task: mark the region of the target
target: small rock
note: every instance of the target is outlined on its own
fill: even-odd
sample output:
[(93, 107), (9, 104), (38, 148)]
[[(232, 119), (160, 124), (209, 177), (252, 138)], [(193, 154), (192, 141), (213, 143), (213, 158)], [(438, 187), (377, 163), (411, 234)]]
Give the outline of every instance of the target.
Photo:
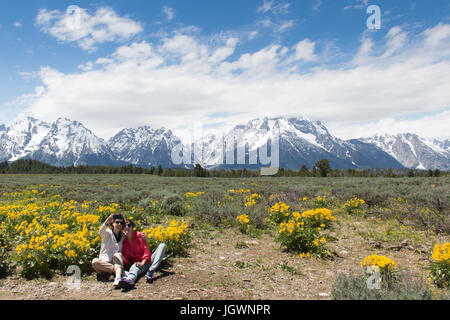
[(347, 252), (349, 251), (343, 250), (339, 253), (343, 255), (347, 255), (349, 253)]
[(219, 259), (224, 260), (227, 258), (223, 256), (220, 256)]
[(380, 241), (375, 241), (367, 240), (366, 242), (371, 245), (375, 248), (380, 249), (382, 248), (382, 245)]
[(319, 293), (319, 296), (323, 297), (327, 297), (331, 295), (328, 293)]

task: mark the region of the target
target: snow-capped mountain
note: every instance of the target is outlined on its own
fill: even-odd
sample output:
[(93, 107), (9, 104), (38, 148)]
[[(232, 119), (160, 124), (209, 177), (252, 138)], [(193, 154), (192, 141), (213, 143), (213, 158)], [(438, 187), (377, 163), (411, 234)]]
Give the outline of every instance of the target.
[(97, 165), (115, 165), (119, 164), (114, 154), (104, 139), (98, 137), (90, 130), (77, 121), (72, 121), (66, 118), (60, 118), (53, 123), (49, 132), (42, 141), (39, 146), (39, 150), (30, 155), (31, 158), (39, 160), (59, 166), (65, 166), (86, 164)]
[(441, 140), (433, 139), (432, 142), (437, 148), (439, 151), (440, 152), (444, 152), (444, 154), (450, 154), (450, 139)]
[(406, 167), (408, 168), (421, 169), (433, 169), (450, 170), (450, 143), (448, 139), (443, 141), (422, 138), (415, 134), (407, 133), (393, 135), (389, 134), (381, 135), (377, 135), (372, 137), (358, 139), (361, 141), (373, 144), (377, 146), (396, 159)]
[(0, 160), (13, 161), (22, 158), (29, 158), (41, 161), (50, 164), (58, 166), (84, 165), (112, 165), (125, 164), (116, 160), (115, 156), (105, 141), (97, 136), (91, 131), (78, 122), (70, 120), (66, 118), (60, 118), (51, 124), (29, 117), (21, 121), (17, 122), (4, 130), (0, 137)]
[(172, 167), (176, 166), (171, 161), (171, 150), (177, 145), (181, 143), (180, 139), (174, 135), (171, 131), (164, 128), (154, 129), (148, 126), (143, 126), (133, 129), (128, 128), (121, 131), (111, 138), (107, 143), (115, 154), (117, 159), (135, 165), (143, 167), (157, 166), (160, 165), (164, 167)]
[[(331, 135), (325, 126), (319, 121), (314, 121), (304, 118), (279, 118), (254, 119), (246, 124), (237, 126), (222, 137), (207, 137), (197, 142), (197, 150), (203, 149), (203, 157), (200, 164), (206, 168), (225, 167), (230, 168), (230, 163), (235, 163), (237, 168), (247, 167), (248, 168), (265, 166), (257, 156), (256, 166), (251, 166), (250, 153), (255, 151), (262, 147), (269, 151), (272, 142), (278, 140), (279, 146), (279, 167), (298, 170), (303, 164), (310, 168), (320, 159), (327, 158), (330, 162), (331, 167), (340, 169), (347, 168), (366, 168), (370, 167), (387, 168), (402, 168), (401, 164), (383, 151), (373, 145), (354, 140), (345, 141)], [(245, 150), (245, 157), (239, 158), (240, 150)], [(216, 149), (220, 151), (223, 156), (217, 155)], [(233, 149), (233, 140), (236, 145)], [(268, 160), (271, 160), (269, 155)]]
[[(409, 168), (450, 170), (450, 140), (439, 141), (421, 138), (414, 134), (387, 135), (348, 140), (343, 140), (333, 136), (321, 122), (300, 117), (296, 118), (271, 118), (255, 119), (245, 124), (236, 126), (221, 136), (207, 135), (190, 145), (185, 145), (169, 130), (164, 128), (154, 129), (148, 126), (122, 130), (106, 142), (80, 123), (66, 118), (60, 118), (51, 124), (29, 117), (8, 126), (0, 125), (0, 161), (12, 161), (23, 158), (30, 158), (58, 166), (83, 165), (95, 165), (118, 166), (131, 164), (143, 167), (157, 166), (170, 167), (181, 166), (191, 168), (197, 163), (208, 169), (222, 168), (229, 169), (243, 168), (256, 169), (273, 165), (298, 170), (303, 164), (310, 168), (319, 160), (325, 158), (329, 160), (332, 168), (344, 169), (349, 168)], [(183, 162), (174, 161), (174, 157), (182, 158)], [(278, 143), (278, 148), (272, 151), (272, 147)], [(274, 159), (278, 149), (278, 157)]]
[(18, 159), (27, 157), (35, 151), (39, 149), (39, 145), (42, 140), (49, 132), (51, 125), (47, 123), (28, 116), (27, 118), (17, 122), (8, 127), (3, 126), (0, 129), (0, 160), (4, 160), (13, 161)]

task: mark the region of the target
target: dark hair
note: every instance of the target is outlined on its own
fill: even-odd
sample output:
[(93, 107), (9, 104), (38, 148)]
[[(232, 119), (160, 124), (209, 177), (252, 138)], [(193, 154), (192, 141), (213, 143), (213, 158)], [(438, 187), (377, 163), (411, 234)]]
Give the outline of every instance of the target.
[(125, 222), (125, 227), (127, 224), (131, 224), (131, 225), (133, 228), (134, 230), (135, 224), (131, 219), (126, 219)]
[(113, 229), (113, 224), (114, 226), (115, 221), (122, 221), (122, 230), (125, 226), (125, 222), (124, 219), (114, 219), (109, 225), (110, 228)]
[(122, 214), (114, 214), (113, 216), (113, 220), (124, 220), (124, 218)]

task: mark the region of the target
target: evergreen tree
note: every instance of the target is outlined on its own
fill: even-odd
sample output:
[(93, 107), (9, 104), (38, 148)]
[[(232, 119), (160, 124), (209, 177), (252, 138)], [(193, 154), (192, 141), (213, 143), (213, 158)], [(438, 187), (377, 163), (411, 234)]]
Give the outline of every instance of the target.
[(193, 175), (196, 177), (206, 177), (206, 171), (201, 165), (197, 163), (194, 168)]
[(315, 165), (319, 171), (321, 177), (326, 177), (328, 173), (330, 170), (330, 164), (328, 159), (320, 159)]
[(385, 176), (388, 177), (393, 177), (394, 176), (393, 171), (391, 168), (389, 168), (386, 173)]
[(298, 170), (299, 176), (305, 177), (310, 175), (310, 173), (308, 169), (304, 163), (299, 170), (299, 172)]

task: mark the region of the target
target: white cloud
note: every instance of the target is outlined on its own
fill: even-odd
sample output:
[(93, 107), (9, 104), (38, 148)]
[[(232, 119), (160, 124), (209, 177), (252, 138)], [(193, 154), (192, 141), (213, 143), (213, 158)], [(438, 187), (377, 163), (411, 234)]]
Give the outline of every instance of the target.
[(267, 17), (265, 17), (257, 21), (257, 25), (262, 27), (269, 28), (267, 27), (272, 27), (274, 24), (270, 18), (270, 17), (265, 16)]
[(163, 44), (160, 49), (168, 58), (181, 59), (181, 63), (188, 63), (192, 61), (199, 61), (206, 59), (208, 56), (208, 48), (205, 44), (201, 44), (194, 39), (190, 36), (182, 34), (178, 34), (171, 38), (163, 38)]
[(174, 9), (167, 6), (164, 6), (162, 9), (163, 14), (165, 15), (167, 20), (170, 21), (174, 19), (175, 15), (175, 11)]
[(407, 33), (403, 32), (402, 33), (402, 28), (398, 26), (394, 26), (396, 27), (391, 28), (387, 34), (385, 38), (387, 39), (386, 50), (386, 52), (384, 53), (383, 57), (387, 57), (392, 55), (399, 51), (405, 45), (407, 38)]
[(365, 35), (364, 34), (361, 40), (361, 44), (357, 53), (353, 59), (352, 63), (355, 64), (363, 64), (368, 62), (370, 57), (373, 52), (374, 43), (373, 40)]
[(345, 10), (354, 9), (358, 9), (367, 8), (369, 4), (369, 0), (353, 0), (354, 3), (350, 5), (345, 6), (344, 9)]
[(445, 44), (449, 42), (450, 38), (450, 24), (447, 24), (441, 23), (436, 26), (432, 28), (426, 29), (423, 33), (426, 38), (426, 45), (437, 49), (440, 47), (445, 46)]
[(254, 40), (259, 34), (259, 32), (255, 30), (256, 31), (252, 31), (248, 33), (248, 39), (250, 40)]
[(78, 65), (78, 68), (83, 71), (88, 72), (86, 71), (90, 71), (94, 68), (94, 64), (93, 63), (89, 61), (90, 62), (86, 62), (88, 63)]
[(39, 77), (39, 76), (38, 72), (21, 72), (23, 71), (17, 73), (24, 79), (28, 81), (29, 80), (38, 79)]
[(255, 76), (259, 77), (270, 74), (276, 73), (278, 65), (283, 56), (285, 56), (288, 50), (288, 48), (277, 45), (273, 45), (273, 46), (265, 48), (259, 51), (252, 54), (244, 54), (237, 60), (233, 62), (229, 63), (224, 63), (221, 67), (220, 71), (225, 71), (226, 73), (238, 71), (248, 76), (255, 77)]
[(450, 132), (448, 129), (448, 124), (450, 120), (450, 111), (449, 109), (412, 119), (405, 119), (389, 118), (380, 120), (361, 123), (350, 123), (343, 125), (334, 125), (329, 128), (332, 134), (334, 134), (344, 139), (348, 139), (360, 137), (368, 137), (376, 135), (381, 135), (385, 133), (396, 134), (401, 133), (412, 132), (417, 134), (422, 137), (429, 138), (447, 139), (450, 138)]
[(275, 27), (274, 31), (278, 33), (282, 33), (291, 28), (295, 25), (295, 21), (293, 20), (287, 20), (289, 21), (284, 21), (277, 26)]
[(316, 0), (316, 1), (313, 5), (312, 10), (316, 11), (320, 9), (318, 8), (320, 8), (322, 4), (322, 0)]
[(69, 6), (66, 11), (62, 13), (58, 10), (49, 11), (46, 9), (41, 9), (36, 18), (36, 24), (44, 32), (49, 34), (59, 40), (65, 42), (76, 42), (83, 50), (90, 51), (94, 51), (97, 49), (96, 45), (106, 42), (111, 42), (128, 40), (137, 34), (143, 31), (141, 24), (129, 18), (118, 16), (111, 8), (107, 7), (98, 8), (95, 13), (92, 14), (85, 9), (74, 6)]
[(279, 2), (275, 0), (264, 0), (262, 5), (258, 7), (257, 12), (260, 13), (266, 13), (270, 12), (277, 15), (284, 14), (288, 14), (289, 10), (291, 4), (286, 2)]
[(153, 53), (152, 46), (148, 43), (144, 41), (138, 43), (134, 43), (130, 46), (122, 46), (116, 49), (115, 53), (113, 55), (114, 58), (120, 61), (144, 61), (151, 57)]
[(16, 22), (12, 25), (14, 25), (14, 27), (18, 28), (22, 27), (22, 24), (20, 22)]
[(264, 0), (263, 4), (259, 7), (258, 6), (257, 12), (267, 13), (267, 12), (271, 10), (274, 4), (274, 0)]
[(229, 38), (226, 42), (225, 46), (220, 47), (216, 50), (215, 50), (213, 54), (209, 57), (208, 62), (215, 64), (222, 62), (232, 55), (234, 53), (238, 40), (235, 38)]
[(284, 20), (273, 22), (271, 18), (267, 16), (263, 17), (265, 18), (259, 19), (256, 23), (256, 24), (259, 29), (264, 28), (270, 28), (274, 34), (280, 34), (290, 29), (295, 26), (296, 21), (294, 20)]
[(295, 53), (293, 59), (293, 61), (300, 61), (302, 60), (308, 62), (314, 61), (317, 59), (317, 55), (315, 53), (315, 43), (308, 39), (304, 39), (296, 44), (294, 48), (295, 49)]
[[(402, 116), (421, 113), (429, 114), (448, 107), (450, 100), (450, 69), (448, 33), (448, 25), (441, 24), (414, 36), (401, 28), (393, 28), (387, 32), (380, 49), (374, 50), (374, 41), (366, 34), (357, 53), (349, 62), (330, 67), (321, 63), (322, 52), (316, 48), (316, 41), (304, 38), (291, 48), (275, 43), (254, 52), (235, 54), (239, 40), (231, 35), (213, 43), (192, 35), (177, 32), (152, 43), (144, 41), (120, 47), (111, 55), (93, 62), (95, 67), (85, 72), (65, 73), (49, 67), (42, 68), (38, 74), (44, 89), (35, 93), (26, 113), (50, 121), (62, 115), (82, 122), (103, 138), (108, 138), (124, 127), (134, 127), (140, 125), (164, 126), (182, 132), (194, 121), (203, 120), (206, 124), (221, 123), (220, 130), (257, 117), (302, 116), (323, 121), (341, 137), (358, 137), (372, 131), (366, 123), (375, 124), (387, 131), (404, 129), (412, 132), (436, 134), (439, 130), (447, 130), (442, 124), (450, 121), (448, 111), (415, 121), (397, 120)], [(305, 60), (313, 63), (313, 68), (303, 69), (302, 64)], [(227, 116), (210, 118), (211, 114), (227, 113)]]

